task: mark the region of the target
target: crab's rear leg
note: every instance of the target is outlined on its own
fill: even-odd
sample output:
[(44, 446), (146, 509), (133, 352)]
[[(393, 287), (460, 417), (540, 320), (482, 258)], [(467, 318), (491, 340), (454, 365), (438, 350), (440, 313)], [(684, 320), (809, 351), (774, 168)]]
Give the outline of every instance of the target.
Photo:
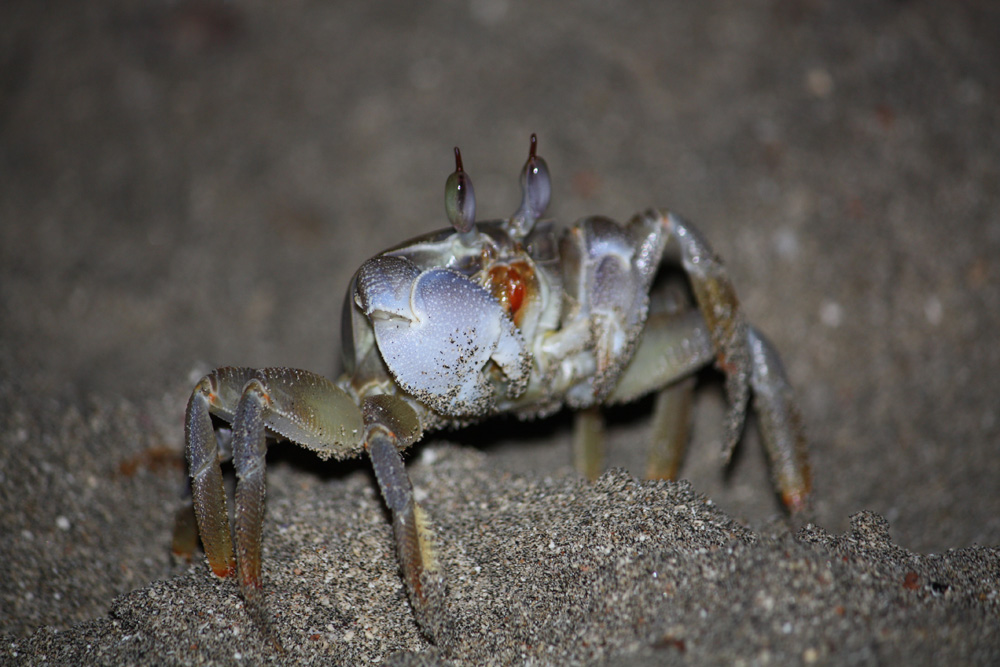
[(697, 311), (689, 310), (683, 311), (671, 297), (667, 311), (656, 310), (649, 317), (633, 356), (606, 402), (610, 404), (630, 402), (652, 391), (656, 391), (653, 412), (650, 449), (646, 472), (648, 478), (672, 479), (676, 477), (688, 440), (694, 382), (692, 374), (713, 359), (712, 343), (703, 319)]
[(761, 334), (747, 322), (731, 282), (721, 261), (696, 229), (672, 213), (649, 211), (644, 217), (658, 220), (668, 238), (675, 239), (680, 249), (682, 264), (687, 274), (715, 352), (715, 366), (725, 373), (727, 398), (730, 405), (724, 456), (730, 458), (742, 431), (749, 392), (753, 388), (755, 410), (760, 420), (762, 437), (770, 460), (775, 484), (788, 508), (794, 512), (804, 511), (811, 484), (803, 427), (791, 387), (775, 350)]
[(770, 461), (773, 479), (785, 505), (794, 513), (803, 512), (807, 507), (808, 496), (811, 490), (811, 473), (802, 418), (796, 403), (793, 390), (788, 380), (776, 350), (762, 334), (751, 326), (748, 332), (748, 339), (752, 357), (753, 369), (751, 380), (754, 396), (754, 405), (763, 442)]
[[(189, 402), (186, 417), (187, 450), (195, 511), (207, 557), (214, 573), (224, 577), (238, 571), (240, 589), (252, 618), (273, 645), (281, 648), (265, 605), (261, 572), (261, 538), (264, 512), (266, 439), (269, 435), (282, 437), (312, 449), (322, 457), (350, 457), (361, 452), (362, 421), (359, 409), (345, 392), (324, 377), (306, 371), (278, 368), (256, 370), (244, 368), (219, 368), (198, 382)], [(211, 420), (212, 413), (232, 424), (231, 448), (237, 477), (235, 523), (235, 568), (220, 465), (221, 458)]]
[(741, 308), (733, 286), (723, 265), (708, 243), (695, 228), (674, 214), (652, 210), (645, 213), (645, 219), (657, 222), (663, 231), (663, 240), (675, 242), (680, 249), (681, 263), (687, 275), (699, 309), (707, 328), (714, 352), (716, 367), (725, 374), (725, 388), (729, 409), (723, 455), (728, 461), (743, 431), (752, 367), (748, 339), (748, 324)]
[[(647, 320), (634, 354), (604, 402), (609, 405), (628, 403), (655, 391), (650, 450), (646, 473), (647, 478), (674, 478), (686, 447), (694, 382), (690, 375), (713, 359), (712, 343), (703, 319), (697, 311), (682, 308), (672, 293), (665, 299), (661, 297)], [(577, 470), (595, 480), (603, 468), (603, 421), (600, 405), (577, 412), (574, 418), (574, 462)]]
[(694, 390), (694, 377), (687, 377), (672, 384), (657, 392), (654, 402), (650, 444), (645, 475), (647, 479), (676, 479), (684, 456), (688, 441)]
[(573, 464), (576, 471), (591, 481), (595, 481), (604, 469), (604, 443), (605, 435), (604, 420), (601, 406), (595, 405), (578, 411), (574, 414), (573, 433)]
[[(651, 391), (657, 391), (653, 418), (652, 439), (647, 475), (651, 477), (674, 478), (686, 447), (693, 380), (691, 374), (716, 358), (707, 324), (696, 310), (681, 314), (663, 313), (651, 315), (635, 353), (607, 402), (612, 403), (628, 402)], [(769, 459), (775, 486), (786, 506), (793, 513), (804, 511), (811, 488), (811, 478), (802, 420), (791, 387), (776, 351), (756, 328), (747, 325), (746, 331), (751, 370), (749, 381), (764, 447)]]
[[(688, 377), (673, 383), (656, 392), (651, 430), (650, 445), (645, 475), (647, 479), (675, 479), (687, 445), (694, 384), (694, 377)], [(601, 406), (596, 405), (578, 411), (574, 414), (573, 435), (573, 455), (574, 469), (593, 482), (604, 471), (605, 443), (605, 423)]]

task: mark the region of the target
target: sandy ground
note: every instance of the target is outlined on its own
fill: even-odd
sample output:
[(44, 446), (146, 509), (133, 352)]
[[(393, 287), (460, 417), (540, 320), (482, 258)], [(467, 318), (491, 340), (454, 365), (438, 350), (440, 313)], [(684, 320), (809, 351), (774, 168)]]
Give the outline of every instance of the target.
[[(63, 664), (261, 662), (280, 659), (262, 646), (233, 587), (170, 556), (171, 528), (184, 491), (181, 414), (193, 381), (213, 365), (286, 365), (338, 373), (340, 309), (346, 283), (360, 261), (392, 243), (445, 224), (441, 199), (456, 143), (476, 184), (481, 219), (510, 215), (519, 201), (516, 177), (533, 131), (554, 177), (553, 217), (566, 222), (596, 212), (621, 219), (650, 205), (670, 207), (696, 223), (724, 258), (751, 319), (777, 343), (800, 397), (812, 445), (816, 493), (811, 525), (789, 524), (774, 497), (752, 423), (731, 469), (721, 471), (717, 455), (723, 409), (718, 377), (702, 377), (684, 483), (641, 483), (619, 469), (588, 486), (571, 472), (567, 418), (527, 425), (504, 421), (430, 438), (412, 454), (414, 481), (435, 524), (448, 574), (452, 631), (432, 646), (417, 630), (396, 570), (388, 521), (365, 464), (323, 465), (293, 447), (276, 448), (271, 458), (265, 557), (268, 587), (289, 661), (456, 663), (750, 664), (764, 662), (994, 664), (1000, 660), (1000, 263), (1000, 41), (1000, 10), (991, 2), (910, 2), (516, 3), (494, 0), (436, 4), (104, 2), (5, 3), (0, 9), (0, 558), (0, 661)], [(647, 405), (613, 414), (608, 466), (642, 473)]]

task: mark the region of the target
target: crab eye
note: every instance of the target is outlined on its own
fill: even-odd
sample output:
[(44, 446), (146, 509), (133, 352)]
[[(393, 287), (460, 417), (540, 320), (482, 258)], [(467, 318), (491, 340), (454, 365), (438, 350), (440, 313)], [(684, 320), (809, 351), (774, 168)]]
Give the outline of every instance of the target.
[(537, 156), (537, 136), (533, 133), (531, 137), (531, 144), (528, 158), (521, 173), (522, 202), (520, 207), (511, 220), (513, 231), (520, 236), (526, 236), (531, 230), (536, 222), (542, 215), (549, 204), (551, 192), (551, 183), (547, 165), (543, 158)]
[(455, 147), (456, 170), (447, 179), (445, 190), (445, 202), (447, 215), (453, 227), (461, 234), (467, 234), (473, 230), (475, 218), (475, 196), (471, 178), (464, 172), (459, 148)]

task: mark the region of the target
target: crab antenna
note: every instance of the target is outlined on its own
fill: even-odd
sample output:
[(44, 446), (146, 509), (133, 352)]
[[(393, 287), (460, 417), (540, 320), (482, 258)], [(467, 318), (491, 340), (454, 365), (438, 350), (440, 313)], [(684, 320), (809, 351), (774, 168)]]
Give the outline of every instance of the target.
[(521, 173), (520, 179), (522, 191), (522, 202), (518, 210), (511, 219), (510, 223), (512, 232), (517, 236), (523, 237), (530, 233), (535, 223), (542, 215), (549, 204), (551, 192), (551, 182), (547, 165), (544, 159), (537, 155), (537, 136), (533, 132), (528, 158)]
[(463, 243), (467, 245), (471, 244), (475, 236), (475, 198), (472, 180), (463, 169), (460, 150), (456, 145), (455, 150), (456, 169), (447, 179), (445, 189), (445, 203), (447, 215), (454, 229), (458, 232)]

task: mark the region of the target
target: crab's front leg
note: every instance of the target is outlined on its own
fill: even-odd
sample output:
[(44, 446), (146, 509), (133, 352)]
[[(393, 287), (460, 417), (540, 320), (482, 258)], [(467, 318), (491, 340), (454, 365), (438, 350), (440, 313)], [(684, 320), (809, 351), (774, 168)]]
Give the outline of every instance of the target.
[(441, 635), (444, 623), (444, 582), (437, 564), (431, 531), (423, 510), (416, 499), (400, 453), (420, 435), (422, 430), (416, 412), (407, 402), (395, 395), (377, 395), (364, 399), (363, 408), (365, 423), (365, 441), (379, 487), (391, 514), (398, 559), (416, 618), (423, 631), (433, 640)]
[[(240, 590), (250, 614), (271, 644), (281, 648), (265, 605), (261, 572), (261, 538), (264, 512), (266, 439), (269, 435), (282, 437), (312, 449), (323, 458), (356, 456), (362, 449), (362, 416), (357, 406), (345, 392), (324, 377), (306, 371), (278, 368), (257, 370), (246, 368), (219, 368), (203, 378), (192, 393), (186, 412), (186, 446), (196, 517), (208, 561), (214, 573), (221, 577), (238, 574)], [(235, 520), (235, 559), (230, 533), (220, 464), (224, 457), (219, 450), (211, 419), (212, 413), (232, 424), (231, 450), (237, 477)]]
[[(370, 325), (371, 339), (395, 386), (406, 392), (368, 395), (362, 403), (365, 426), (365, 441), (382, 494), (392, 514), (398, 557), (414, 611), (422, 630), (431, 638), (440, 637), (445, 622), (443, 582), (436, 564), (424, 514), (416, 500), (400, 454), (422, 431), (425, 418), (438, 423), (449, 418), (483, 417), (493, 411), (498, 396), (514, 397), (525, 391), (531, 364), (522, 336), (503, 307), (487, 289), (457, 271), (440, 267), (422, 269), (406, 256), (380, 255), (365, 262), (356, 274), (352, 330), (363, 331)], [(354, 378), (362, 386), (368, 386), (364, 379)]]

